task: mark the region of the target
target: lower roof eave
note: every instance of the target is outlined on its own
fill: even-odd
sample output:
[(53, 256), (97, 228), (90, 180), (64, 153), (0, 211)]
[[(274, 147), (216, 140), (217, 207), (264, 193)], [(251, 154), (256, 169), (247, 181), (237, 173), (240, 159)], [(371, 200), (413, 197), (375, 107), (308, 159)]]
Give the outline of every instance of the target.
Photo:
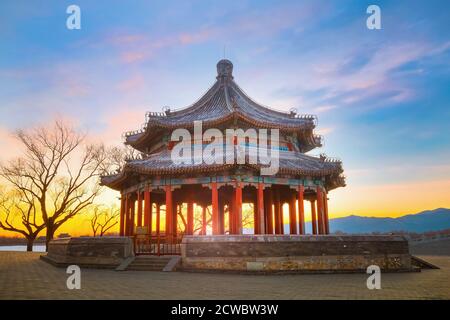
[[(216, 174), (217, 172), (229, 170), (237, 167), (250, 169), (259, 175), (261, 166), (257, 165), (251, 165), (247, 164), (243, 165), (230, 164), (220, 165), (201, 165), (196, 167), (164, 168), (143, 168), (127, 164), (123, 170), (118, 175), (102, 177), (100, 184), (115, 190), (120, 190), (128, 178), (130, 173), (134, 173), (159, 176), (174, 176), (178, 177), (181, 174)], [(302, 177), (309, 177), (316, 178), (321, 177), (325, 178), (334, 175), (340, 175), (343, 170), (337, 169), (315, 170), (298, 170), (286, 168), (280, 168), (277, 174), (287, 175), (291, 175), (295, 178)], [(345, 181), (343, 180), (332, 185), (329, 190), (345, 186)]]

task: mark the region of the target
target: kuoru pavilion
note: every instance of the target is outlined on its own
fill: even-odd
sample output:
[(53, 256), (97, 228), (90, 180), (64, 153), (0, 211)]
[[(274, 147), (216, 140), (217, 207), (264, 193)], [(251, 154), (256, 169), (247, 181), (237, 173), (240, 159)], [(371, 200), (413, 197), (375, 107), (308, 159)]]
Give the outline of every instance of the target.
[[(217, 65), (217, 81), (197, 102), (181, 110), (166, 109), (163, 113), (148, 112), (142, 130), (125, 133), (125, 143), (140, 152), (140, 157), (128, 159), (120, 172), (102, 177), (101, 183), (121, 193), (120, 237), (100, 238), (76, 238), (52, 241), (47, 259), (61, 265), (71, 263), (100, 264), (125, 270), (196, 270), (325, 272), (334, 271), (365, 271), (369, 265), (376, 265), (385, 270), (412, 270), (407, 240), (400, 236), (336, 235), (329, 234), (328, 193), (334, 189), (346, 185), (341, 161), (321, 155), (317, 157), (305, 154), (322, 145), (322, 138), (313, 133), (318, 121), (315, 116), (298, 114), (294, 111), (282, 112), (260, 105), (247, 96), (234, 80), (232, 62), (222, 59)], [(230, 129), (279, 130), (278, 146), (272, 145), (266, 148), (278, 150), (278, 169), (274, 175), (261, 175), (264, 164), (232, 161), (223, 164), (212, 162), (174, 163), (171, 153), (180, 142), (172, 141), (172, 133), (179, 128), (194, 134), (197, 121), (201, 121), (203, 130), (214, 128), (227, 139), (226, 131)], [(239, 150), (246, 150), (256, 143), (255, 137), (249, 136), (244, 139), (232, 138), (232, 156)], [(193, 146), (205, 148), (212, 142), (201, 137), (199, 141), (190, 141)], [(311, 234), (306, 235), (305, 218), (311, 221)], [(311, 217), (305, 217), (305, 204), (311, 205)]]
[[(309, 156), (304, 153), (321, 146), (321, 137), (313, 133), (317, 120), (315, 116), (275, 111), (259, 104), (246, 95), (233, 79), (233, 64), (227, 60), (221, 60), (217, 65), (217, 79), (213, 86), (194, 104), (178, 111), (167, 110), (163, 113), (148, 113), (142, 130), (125, 133), (125, 143), (142, 153), (142, 159), (129, 160), (120, 173), (102, 178), (102, 183), (121, 192), (122, 205), (120, 229), (120, 235), (133, 235), (135, 227), (145, 226), (150, 234), (178, 241), (183, 235), (206, 234), (209, 229), (213, 235), (243, 234), (242, 205), (246, 203), (253, 204), (254, 234), (284, 234), (284, 224), (289, 224), (289, 234), (305, 234), (305, 222), (304, 205), (305, 199), (311, 203), (312, 234), (329, 234), (327, 195), (329, 191), (345, 185), (341, 161), (329, 158)], [(216, 128), (224, 131), (231, 128), (279, 129), (279, 169), (277, 174), (272, 176), (260, 176), (260, 164), (209, 164), (175, 165), (171, 158), (172, 145), (171, 134), (176, 128), (185, 128), (192, 131), (194, 121), (202, 120), (203, 129)], [(289, 204), (289, 221), (283, 221), (282, 204)], [(194, 219), (194, 204), (203, 209), (202, 219)], [(165, 226), (161, 225), (161, 212), (164, 212)], [(183, 215), (181, 209), (182, 204), (186, 208), (187, 214)], [(206, 145), (211, 141), (202, 141)], [(253, 141), (246, 140), (247, 145)]]

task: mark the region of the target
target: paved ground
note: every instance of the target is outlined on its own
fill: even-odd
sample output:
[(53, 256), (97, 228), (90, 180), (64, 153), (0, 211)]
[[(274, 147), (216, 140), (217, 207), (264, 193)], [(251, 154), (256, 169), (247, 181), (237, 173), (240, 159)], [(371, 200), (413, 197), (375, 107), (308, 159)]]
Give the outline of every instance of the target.
[(301, 275), (265, 275), (204, 274), (176, 272), (172, 273), (127, 271), (119, 272), (108, 270), (82, 269), (82, 290), (68, 290), (66, 286), (67, 275), (64, 269), (54, 267), (40, 260), (39, 253), (13, 252), (0, 252), (0, 299), (387, 299), (450, 299), (450, 256), (421, 256), (422, 258), (439, 266), (441, 270), (425, 270), (419, 273), (382, 274), (382, 290), (368, 290), (366, 286), (367, 275), (363, 274)]

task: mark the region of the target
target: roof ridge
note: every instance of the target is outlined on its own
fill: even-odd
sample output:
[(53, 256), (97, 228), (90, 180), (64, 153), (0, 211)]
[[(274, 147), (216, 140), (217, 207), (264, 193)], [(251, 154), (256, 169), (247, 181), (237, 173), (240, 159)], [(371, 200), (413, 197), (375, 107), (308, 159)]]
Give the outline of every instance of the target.
[(228, 90), (228, 82), (225, 82), (224, 85), (224, 90), (226, 105), (227, 107), (230, 112), (234, 112), (234, 106), (231, 104), (230, 99), (230, 98)]
[(216, 80), (208, 89), (208, 90), (199, 97), (196, 101), (191, 104), (187, 106), (171, 110), (170, 115), (176, 115), (174, 114), (189, 112), (198, 108), (202, 106), (212, 98), (220, 88), (220, 84), (218, 80)]

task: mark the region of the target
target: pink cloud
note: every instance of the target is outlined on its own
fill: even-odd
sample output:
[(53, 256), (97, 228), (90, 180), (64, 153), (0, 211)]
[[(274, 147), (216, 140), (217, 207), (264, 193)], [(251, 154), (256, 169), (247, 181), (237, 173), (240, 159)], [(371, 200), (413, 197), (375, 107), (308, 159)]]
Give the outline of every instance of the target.
[(136, 74), (136, 75), (126, 79), (118, 84), (117, 88), (121, 91), (128, 92), (133, 92), (143, 87), (145, 83), (145, 81), (144, 77), (140, 74)]
[(4, 150), (3, 151), (7, 150), (7, 152), (1, 152), (0, 155), (0, 161), (5, 161), (9, 159), (19, 155), (22, 150), (19, 146), (20, 146), (17, 141), (14, 137), (12, 131), (8, 129), (0, 127), (0, 150)]

